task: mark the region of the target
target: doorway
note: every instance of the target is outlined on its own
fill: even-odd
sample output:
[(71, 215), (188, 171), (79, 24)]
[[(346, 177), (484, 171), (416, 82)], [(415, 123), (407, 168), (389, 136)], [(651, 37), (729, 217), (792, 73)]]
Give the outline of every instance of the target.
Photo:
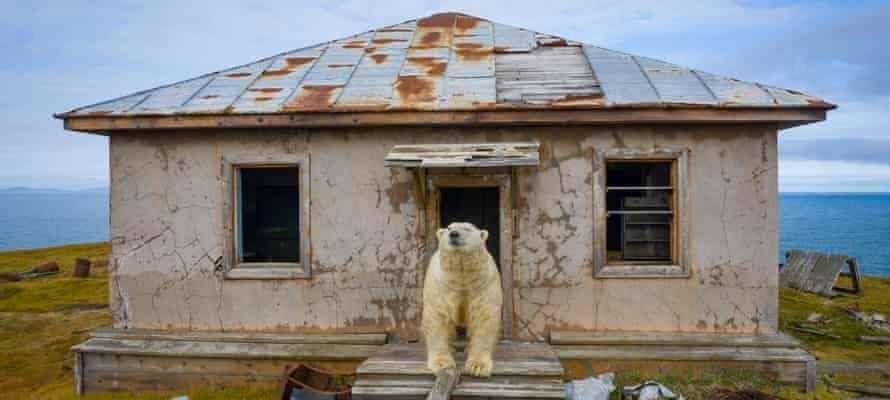
[(453, 222), (469, 222), (490, 233), (485, 245), (496, 263), (501, 276), (501, 284), (504, 294), (504, 302), (502, 318), (502, 338), (513, 339), (515, 307), (517, 293), (512, 286), (516, 280), (512, 266), (512, 255), (514, 230), (513, 221), (512, 182), (510, 174), (480, 174), (476, 175), (443, 173), (439, 172), (426, 176), (426, 209), (427, 245), (434, 249), (437, 245), (435, 231)]
[(500, 224), (499, 187), (446, 187), (440, 189), (440, 208), (439, 213), (440, 219), (439, 223), (441, 227), (446, 227), (454, 222), (468, 222), (480, 229), (487, 230), (489, 234), (486, 244), (487, 249), (494, 259), (500, 272), (502, 263), (500, 257)]

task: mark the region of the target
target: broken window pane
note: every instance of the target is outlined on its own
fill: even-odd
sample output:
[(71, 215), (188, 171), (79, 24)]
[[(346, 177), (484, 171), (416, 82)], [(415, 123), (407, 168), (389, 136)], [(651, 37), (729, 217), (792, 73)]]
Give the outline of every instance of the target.
[(672, 243), (675, 206), (673, 196), (672, 161), (651, 161), (631, 162), (623, 161), (607, 161), (606, 182), (607, 187), (606, 202), (607, 222), (606, 226), (607, 252), (608, 261), (672, 262)]
[(239, 168), (239, 198), (238, 204), (240, 235), (240, 246), (239, 253), (242, 262), (281, 262), (300, 263), (300, 238), (298, 168), (294, 167), (269, 167)]

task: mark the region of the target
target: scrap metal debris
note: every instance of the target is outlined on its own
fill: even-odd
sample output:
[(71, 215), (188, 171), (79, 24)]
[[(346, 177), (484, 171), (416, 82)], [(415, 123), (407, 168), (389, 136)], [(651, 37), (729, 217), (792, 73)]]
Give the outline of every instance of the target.
[(871, 313), (859, 311), (851, 308), (846, 308), (843, 310), (857, 320), (870, 327), (885, 332), (890, 333), (890, 324), (885, 315), (878, 313)]
[(575, 380), (566, 385), (567, 398), (575, 400), (607, 400), (611, 392), (616, 389), (613, 383), (614, 377), (614, 373), (605, 373), (595, 377), (591, 377), (581, 380)]
[(351, 386), (355, 379), (355, 375), (335, 374), (331, 372), (317, 367), (304, 364), (299, 364), (295, 366), (286, 366), (280, 385), (280, 400), (301, 400), (316, 399), (347, 400), (351, 399)]
[(622, 393), (622, 400), (658, 400), (662, 399), (675, 400), (684, 400), (683, 396), (676, 393), (657, 381), (647, 381), (635, 386), (625, 386)]

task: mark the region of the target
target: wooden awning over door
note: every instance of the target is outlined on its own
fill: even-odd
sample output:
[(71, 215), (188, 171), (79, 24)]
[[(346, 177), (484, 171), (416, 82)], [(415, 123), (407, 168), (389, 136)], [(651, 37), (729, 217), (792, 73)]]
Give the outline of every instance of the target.
[(385, 162), (386, 167), (416, 167), (425, 168), (448, 167), (489, 167), (512, 166), (537, 166), (540, 160), (539, 144), (534, 142), (514, 142), (508, 143), (452, 144), (427, 144), (397, 145), (386, 155)]

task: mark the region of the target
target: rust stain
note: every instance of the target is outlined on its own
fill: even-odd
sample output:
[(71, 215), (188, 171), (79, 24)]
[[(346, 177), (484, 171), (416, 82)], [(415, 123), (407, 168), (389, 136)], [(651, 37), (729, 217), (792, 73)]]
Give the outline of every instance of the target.
[(425, 72), (427, 75), (436, 76), (442, 75), (444, 73), (447, 66), (447, 60), (431, 57), (411, 57), (407, 59), (409, 63), (420, 66), (425, 67)]
[(330, 64), (329, 63), (328, 68), (343, 68), (352, 67), (356, 64)]
[(219, 95), (206, 95), (201, 97), (202, 100), (207, 100), (214, 99), (219, 97)]
[(281, 76), (291, 74), (292, 70), (288, 68), (284, 68), (280, 69), (272, 69), (266, 70), (261, 73), (261, 77), (266, 77)]
[(461, 16), (461, 14), (455, 13), (438, 13), (440, 14), (435, 14), (417, 21), (417, 26), (427, 28), (449, 28), (453, 27), (458, 16)]
[(538, 40), (538, 44), (543, 47), (564, 47), (568, 45), (567, 41), (563, 38), (547, 38), (549, 39)]
[(403, 103), (409, 104), (412, 103), (418, 103), (431, 102), (435, 100), (435, 96), (433, 92), (433, 83), (428, 79), (416, 76), (400, 76), (395, 83), (395, 87), (398, 92)]
[(268, 93), (275, 93), (279, 92), (283, 90), (282, 88), (252, 88), (247, 90), (251, 92)]
[(347, 42), (340, 47), (344, 48), (364, 48), (366, 44), (364, 40), (352, 40), (348, 42)]
[(261, 102), (269, 101), (274, 99), (277, 97), (263, 96), (261, 97), (257, 97), (253, 99), (254, 101)]
[(432, 31), (425, 34), (421, 37), (420, 42), (425, 46), (435, 47), (432, 45), (439, 43), (442, 36), (440, 32), (436, 31)]
[(329, 108), (331, 105), (331, 97), (334, 92), (343, 87), (342, 85), (305, 85), (300, 88), (299, 93), (296, 98), (284, 107), (285, 111), (292, 110), (319, 109)]
[(112, 113), (112, 111), (108, 110), (101, 110), (97, 111), (91, 111), (86, 113), (86, 115), (92, 116), (96, 116), (107, 115)]
[(374, 39), (371, 43), (378, 44), (387, 44), (399, 42), (407, 42), (407, 40), (405, 39), (384, 38), (383, 38), (378, 38), (380, 39)]
[(592, 94), (574, 95), (568, 95), (561, 99), (552, 102), (552, 106), (568, 106), (591, 105), (599, 105), (603, 104), (603, 97), (601, 93), (590, 93)]
[(485, 45), (478, 43), (460, 43), (455, 46), (455, 54), (460, 58), (465, 60), (476, 61), (487, 59), (492, 53), (492, 49), (483, 47)]
[(463, 31), (475, 28), (481, 20), (475, 17), (465, 16), (462, 15), (456, 18), (455, 24), (455, 28), (461, 31)]
[(310, 63), (316, 59), (313, 57), (286, 57), (285, 60), (287, 67), (292, 69)]
[(245, 72), (242, 72), (238, 73), (232, 73), (224, 75), (227, 77), (234, 78), (244, 78), (252, 75), (251, 73)]
[(384, 62), (388, 58), (388, 54), (373, 54), (369, 56), (373, 59), (372, 60), (377, 64), (380, 64)]

